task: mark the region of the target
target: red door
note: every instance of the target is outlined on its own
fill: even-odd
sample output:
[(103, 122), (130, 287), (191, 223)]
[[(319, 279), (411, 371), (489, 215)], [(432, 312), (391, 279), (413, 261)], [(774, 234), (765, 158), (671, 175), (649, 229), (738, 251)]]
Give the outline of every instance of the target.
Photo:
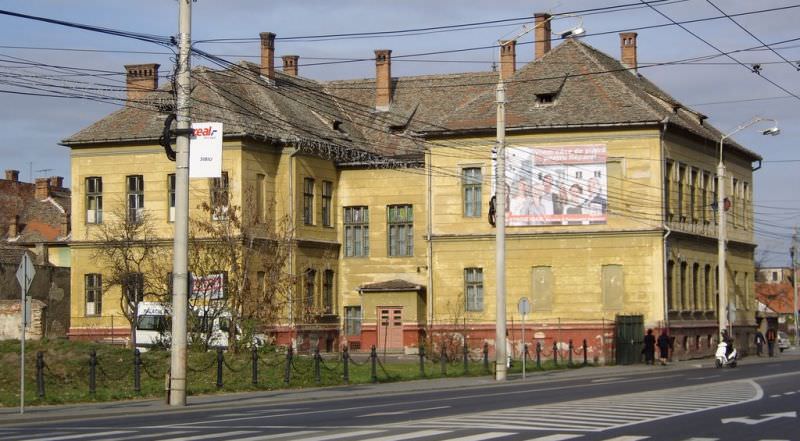
[(402, 307), (377, 307), (378, 327), (378, 341), (376, 345), (378, 349), (393, 351), (399, 351), (403, 350), (402, 315)]

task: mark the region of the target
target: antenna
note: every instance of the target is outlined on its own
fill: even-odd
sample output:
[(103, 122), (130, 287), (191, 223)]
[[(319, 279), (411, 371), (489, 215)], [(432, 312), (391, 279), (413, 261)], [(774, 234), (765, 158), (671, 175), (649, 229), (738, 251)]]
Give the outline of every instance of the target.
[(43, 169), (39, 169), (34, 171), (38, 174), (40, 175), (38, 176), (46, 176), (46, 174), (54, 170), (53, 168), (47, 168)]

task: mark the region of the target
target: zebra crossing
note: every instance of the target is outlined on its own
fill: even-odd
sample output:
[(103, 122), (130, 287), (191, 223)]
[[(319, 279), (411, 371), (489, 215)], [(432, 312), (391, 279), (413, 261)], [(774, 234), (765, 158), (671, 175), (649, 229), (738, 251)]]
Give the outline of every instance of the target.
[(467, 428), (491, 430), (533, 430), (591, 432), (604, 431), (661, 419), (673, 417), (758, 400), (763, 396), (763, 391), (754, 381), (745, 380), (728, 383), (723, 387), (716, 385), (683, 387), (657, 391), (637, 393), (507, 409), (419, 420), (414, 422), (415, 427), (448, 428)]
[[(493, 431), (473, 432), (462, 429), (455, 430), (431, 429), (400, 431), (385, 429), (366, 429), (332, 433), (321, 430), (296, 430), (288, 432), (266, 434), (251, 430), (237, 430), (225, 432), (213, 432), (203, 431), (195, 428), (190, 430), (152, 431), (143, 434), (141, 430), (100, 430), (93, 432), (67, 433), (63, 430), (54, 429), (49, 433), (40, 433), (33, 435), (13, 429), (0, 429), (0, 439), (11, 441), (67, 441), (74, 440), (97, 441), (202, 441), (207, 440), (230, 441), (505, 441), (577, 441), (596, 434), (565, 433), (557, 433), (542, 435), (534, 435), (525, 432), (509, 431)], [(638, 441), (650, 439), (651, 435), (620, 435), (600, 439), (592, 438), (597, 441)], [(679, 441), (719, 441), (720, 438), (688, 438)], [(771, 438), (767, 441), (790, 441)]]

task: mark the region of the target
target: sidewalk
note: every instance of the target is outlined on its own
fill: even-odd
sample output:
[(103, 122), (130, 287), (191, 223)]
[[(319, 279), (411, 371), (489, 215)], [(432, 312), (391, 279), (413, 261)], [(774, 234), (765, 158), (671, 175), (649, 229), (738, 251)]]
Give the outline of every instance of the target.
[[(300, 389), (286, 389), (267, 391), (226, 393), (188, 397), (188, 405), (184, 408), (177, 408), (166, 405), (164, 399), (149, 399), (94, 403), (84, 403), (25, 407), (25, 414), (20, 414), (18, 407), (0, 409), (0, 426), (21, 423), (35, 423), (45, 418), (49, 421), (58, 420), (71, 420), (96, 417), (154, 413), (165, 411), (174, 412), (188, 412), (228, 407), (231, 403), (259, 405), (301, 402), (307, 400), (321, 400), (367, 396), (452, 389), (478, 388), (498, 384), (491, 376), (478, 377), (462, 377), (373, 384), (362, 384)], [(697, 360), (674, 361), (666, 366), (640, 364), (623, 366), (606, 366), (528, 373), (525, 384), (534, 384), (560, 380), (588, 378), (605, 378), (653, 372), (698, 369), (710, 369), (714, 366), (712, 358)], [(774, 358), (749, 356), (741, 362), (747, 364), (766, 363), (800, 358), (800, 352), (794, 347)], [(511, 374), (507, 383), (523, 382), (521, 374)]]

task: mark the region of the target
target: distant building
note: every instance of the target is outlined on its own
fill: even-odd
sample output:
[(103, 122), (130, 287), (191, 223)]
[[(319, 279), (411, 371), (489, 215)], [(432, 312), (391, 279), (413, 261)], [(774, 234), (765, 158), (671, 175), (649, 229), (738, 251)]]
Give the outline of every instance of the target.
[(793, 323), (794, 319), (794, 299), (795, 295), (791, 268), (781, 267), (759, 268), (759, 280), (755, 285), (757, 305), (757, 314), (756, 319), (759, 326), (763, 331), (770, 327), (793, 333), (794, 329)]
[[(297, 77), (297, 56), (284, 56), (285, 73), (274, 70), (275, 34), (261, 33), (261, 65), (243, 62), (218, 71), (202, 67), (193, 70), (192, 120), (224, 122), (223, 179), (191, 181), (190, 215), (203, 216), (197, 205), (221, 200), (245, 207), (247, 219), (288, 217), (294, 232), (293, 251), (287, 270), (297, 278), (279, 321), (268, 325), (279, 342), (332, 349), (346, 343), (353, 348), (414, 352), (423, 344), (441, 345), (448, 339), (464, 341), (476, 351), (486, 343), (493, 348), (495, 331), (495, 229), (489, 217), (505, 215), (508, 330), (516, 358), (523, 348), (517, 302), (527, 296), (533, 307), (526, 319), (526, 343), (566, 351), (571, 339), (577, 348), (586, 339), (590, 358), (628, 362), (639, 358), (638, 342), (646, 328), (668, 328), (675, 341), (675, 358), (712, 354), (717, 340), (716, 166), (721, 133), (709, 124), (706, 116), (684, 106), (637, 72), (636, 33), (620, 34), (621, 62), (574, 38), (551, 49), (548, 16), (537, 15), (536, 59), (517, 70), (515, 44), (502, 46), (500, 75), (506, 85), (507, 183), (507, 213), (493, 212), (497, 72), (392, 77), (390, 50), (375, 50), (376, 78), (323, 82)], [(174, 208), (174, 167), (158, 144), (166, 113), (173, 111), (171, 86), (158, 87), (158, 65), (128, 66), (128, 105), (62, 141), (72, 149), (73, 222), (74, 268), (73, 330), (84, 334), (128, 331), (111, 325), (120, 292), (102, 292), (103, 263), (92, 260), (101, 200), (107, 210), (124, 200), (152, 213), (165, 240), (171, 237)], [(725, 142), (728, 202), (728, 297), (738, 311), (733, 328), (741, 341), (750, 341), (755, 324), (752, 164), (762, 158), (729, 138)], [(252, 280), (261, 283), (262, 272), (253, 267)], [(245, 204), (247, 194), (255, 196), (255, 204)]]

